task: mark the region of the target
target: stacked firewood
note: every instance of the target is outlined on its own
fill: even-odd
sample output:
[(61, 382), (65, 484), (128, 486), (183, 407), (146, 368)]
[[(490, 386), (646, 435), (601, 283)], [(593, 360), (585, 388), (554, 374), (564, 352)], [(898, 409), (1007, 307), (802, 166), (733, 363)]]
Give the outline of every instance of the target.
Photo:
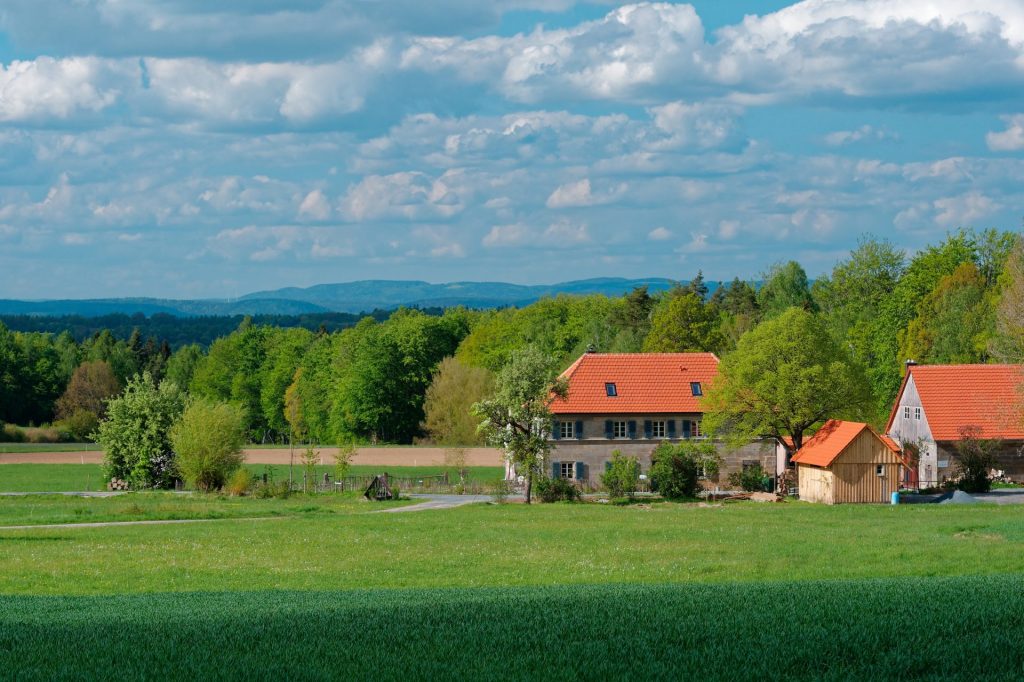
[(127, 481), (122, 479), (112, 478), (108, 483), (108, 490), (113, 491), (124, 491), (129, 490), (129, 485)]

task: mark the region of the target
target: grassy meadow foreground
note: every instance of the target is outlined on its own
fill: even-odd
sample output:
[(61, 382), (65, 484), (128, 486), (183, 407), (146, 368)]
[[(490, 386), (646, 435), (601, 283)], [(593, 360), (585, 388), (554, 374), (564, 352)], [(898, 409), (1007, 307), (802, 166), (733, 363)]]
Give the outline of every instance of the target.
[(611, 677), (710, 678), (799, 677), (807, 679), (879, 678), (1018, 679), (1024, 672), (1024, 619), (1024, 519), (1017, 508), (993, 506), (822, 507), (802, 503), (705, 505), (657, 503), (646, 505), (473, 505), (450, 510), (389, 514), (353, 495), (297, 496), (287, 500), (258, 500), (196, 495), (135, 494), (102, 500), (48, 496), (0, 499), (2, 525), (73, 520), (222, 517), (209, 523), (16, 530), (0, 530), (0, 670), (21, 670), (20, 679), (124, 677), (243, 678), (365, 677), (368, 670), (385, 679), (491, 678), (594, 679)]

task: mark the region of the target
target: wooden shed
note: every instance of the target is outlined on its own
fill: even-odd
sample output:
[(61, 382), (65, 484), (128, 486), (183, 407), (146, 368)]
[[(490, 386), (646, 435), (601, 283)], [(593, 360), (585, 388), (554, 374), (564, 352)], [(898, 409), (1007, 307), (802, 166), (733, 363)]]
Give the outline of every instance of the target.
[(894, 442), (881, 436), (865, 423), (829, 420), (790, 460), (798, 467), (799, 499), (828, 504), (851, 503), (889, 503), (892, 492), (898, 490), (902, 477), (903, 462), (898, 448)]

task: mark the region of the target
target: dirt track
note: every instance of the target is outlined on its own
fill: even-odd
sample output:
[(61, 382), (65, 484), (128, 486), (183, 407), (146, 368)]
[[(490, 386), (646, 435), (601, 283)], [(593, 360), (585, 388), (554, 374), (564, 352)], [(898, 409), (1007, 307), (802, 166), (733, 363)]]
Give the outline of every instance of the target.
[[(430, 447), (400, 447), (396, 448), (359, 448), (352, 464), (382, 466), (435, 466), (444, 464), (445, 449)], [(98, 450), (78, 452), (46, 452), (0, 453), (0, 464), (27, 463), (69, 464), (100, 463), (104, 454)], [(288, 464), (290, 456), (288, 448), (274, 449), (245, 449), (246, 462), (253, 464)], [(466, 448), (466, 463), (470, 466), (502, 466), (500, 451), (490, 448)], [(322, 448), (321, 453), (322, 464), (332, 464), (334, 448)], [(296, 448), (296, 462), (301, 452)]]

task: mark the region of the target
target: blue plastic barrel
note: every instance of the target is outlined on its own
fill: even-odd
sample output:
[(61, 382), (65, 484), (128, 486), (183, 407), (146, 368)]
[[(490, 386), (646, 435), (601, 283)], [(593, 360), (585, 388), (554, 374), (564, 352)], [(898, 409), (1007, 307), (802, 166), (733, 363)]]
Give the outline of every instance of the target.
[(898, 491), (894, 491), (891, 495), (891, 504), (894, 505), (898, 505), (900, 500), (900, 495)]

